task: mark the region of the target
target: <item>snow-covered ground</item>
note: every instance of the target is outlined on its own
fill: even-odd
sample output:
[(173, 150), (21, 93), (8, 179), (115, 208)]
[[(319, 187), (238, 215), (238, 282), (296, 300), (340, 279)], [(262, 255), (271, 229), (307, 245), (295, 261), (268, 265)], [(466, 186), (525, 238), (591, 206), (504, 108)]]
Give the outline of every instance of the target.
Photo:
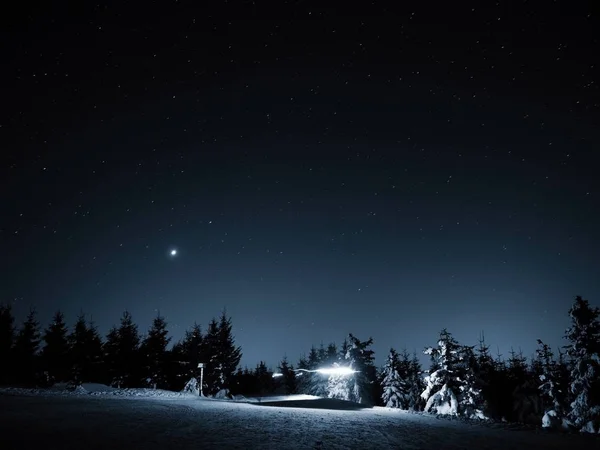
[(477, 424), (455, 421), (383, 408), (363, 409), (349, 408), (347, 402), (315, 398), (310, 396), (251, 399), (236, 401), (204, 399), (187, 394), (141, 389), (116, 390), (100, 385), (87, 384), (73, 393), (60, 386), (50, 390), (0, 389), (0, 446), (2, 450), (26, 448), (86, 449), (142, 448), (146, 450), (171, 448), (184, 449), (218, 448), (223, 449), (455, 449), (586, 449), (600, 448), (600, 439), (596, 436), (569, 435), (539, 430), (511, 429), (503, 425)]

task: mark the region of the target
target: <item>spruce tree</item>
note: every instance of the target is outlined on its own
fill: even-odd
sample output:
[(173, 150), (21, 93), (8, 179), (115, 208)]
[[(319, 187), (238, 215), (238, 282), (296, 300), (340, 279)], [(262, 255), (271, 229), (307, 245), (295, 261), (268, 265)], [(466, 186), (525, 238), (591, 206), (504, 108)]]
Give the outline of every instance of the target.
[(382, 385), (383, 391), (382, 398), (384, 406), (390, 408), (408, 409), (406, 402), (406, 395), (400, 374), (399, 373), (400, 360), (397, 351), (393, 348), (391, 348), (382, 372)]
[(288, 361), (285, 355), (278, 367), (279, 373), (283, 374), (281, 377), (285, 395), (296, 394), (296, 374), (294, 370), (293, 365), (290, 365)]
[(219, 366), (219, 347), (220, 343), (219, 334), (219, 324), (214, 317), (209, 324), (203, 340), (203, 349), (202, 353), (204, 356), (204, 377), (202, 391), (208, 395), (215, 395), (221, 388), (221, 370)]
[(477, 358), (474, 351), (474, 347), (464, 345), (460, 347), (459, 358), (457, 365), (457, 376), (461, 381), (457, 398), (459, 407), (459, 413), (463, 416), (470, 418), (486, 419), (485, 412), (487, 406), (482, 393), (482, 383), (477, 370)]
[(52, 321), (45, 331), (43, 336), (44, 346), (41, 353), (41, 360), (49, 384), (66, 381), (70, 378), (69, 374), (70, 370), (69, 357), (68, 329), (64, 320), (63, 312), (57, 311), (54, 316)]
[(275, 388), (275, 384), (273, 380), (273, 373), (267, 367), (264, 361), (260, 361), (256, 367), (254, 373), (254, 375), (256, 378), (258, 386), (258, 393), (260, 397), (266, 396), (272, 394)]
[[(353, 387), (351, 379), (348, 375), (337, 374), (333, 374), (328, 377), (327, 382), (327, 397), (330, 398), (349, 401), (351, 399), (351, 395), (350, 391)], [(347, 367), (347, 365), (343, 363), (339, 362), (335, 362), (331, 365), (335, 368), (342, 367)]]
[(301, 394), (310, 395), (310, 387), (311, 373), (306, 371), (310, 370), (308, 360), (304, 354), (299, 358), (297, 365), (296, 383), (296, 387), (297, 393)]
[(69, 348), (70, 380), (76, 384), (80, 384), (85, 381), (89, 382), (94, 381), (104, 381), (102, 367), (103, 357), (102, 342), (96, 328), (93, 323), (87, 323), (84, 315), (80, 314), (71, 333), (68, 337)]
[(367, 405), (373, 405), (375, 400), (373, 397), (373, 386), (376, 380), (376, 369), (374, 365), (374, 351), (370, 349), (374, 339), (370, 338), (366, 341), (361, 341), (353, 335), (349, 333), (348, 338), (349, 347), (345, 356), (345, 360), (352, 369), (357, 372), (349, 377), (350, 385), (350, 401)]
[(578, 295), (569, 311), (572, 323), (565, 336), (568, 340), (567, 353), (571, 360), (571, 385), (570, 389), (572, 397), (568, 419), (581, 432), (600, 433), (600, 310), (590, 306), (588, 301)]
[(544, 408), (544, 415), (542, 419), (542, 426), (546, 428), (551, 427), (559, 427), (563, 425), (566, 409), (566, 392), (567, 386), (561, 386), (559, 367), (555, 360), (552, 352), (549, 346), (538, 339), (539, 348), (536, 350), (537, 360), (539, 362), (540, 372), (538, 376), (539, 382), (539, 390), (541, 391)]
[(204, 337), (202, 333), (201, 327), (196, 321), (190, 330), (186, 330), (184, 338), (181, 342), (175, 345), (172, 351), (174, 359), (177, 365), (176, 373), (177, 385), (180, 386), (188, 382), (193, 378), (199, 380), (199, 374), (198, 363), (207, 363), (204, 342)]
[(455, 415), (459, 414), (459, 408), (457, 394), (459, 393), (462, 382), (458, 375), (458, 364), (460, 351), (461, 347), (451, 334), (444, 328), (440, 334), (437, 348), (429, 347), (424, 350), (425, 354), (430, 355), (432, 362), (429, 374), (425, 379), (427, 385), (421, 396), (426, 402), (424, 409), (425, 412), (432, 412), (444, 415)]
[(105, 376), (105, 384), (119, 388), (123, 387), (124, 383), (124, 380), (120, 366), (119, 336), (119, 332), (116, 326), (112, 326), (107, 334), (103, 347), (103, 354), (104, 368), (103, 372)]
[(411, 361), (410, 361), (408, 374), (409, 386), (408, 396), (409, 400), (408, 409), (415, 411), (422, 411), (424, 404), (421, 394), (425, 388), (425, 384), (422, 375), (423, 371), (416, 352), (414, 352)]
[(145, 337), (140, 348), (141, 354), (144, 364), (146, 384), (154, 389), (158, 387), (165, 388), (167, 381), (166, 367), (167, 361), (167, 347), (171, 339), (168, 335), (167, 324), (164, 317), (159, 314), (155, 317), (146, 337)]
[(38, 361), (38, 356), (41, 340), (40, 325), (36, 318), (36, 311), (31, 309), (26, 319), (16, 335), (13, 350), (17, 383), (25, 385), (33, 385), (37, 379)]
[(0, 304), (0, 360), (2, 363), (3, 368), (0, 372), (0, 385), (8, 383), (12, 381), (12, 375), (14, 371), (12, 350), (15, 339), (14, 318), (12, 312), (12, 308), (10, 304)]
[(235, 345), (235, 340), (232, 331), (232, 325), (231, 318), (227, 317), (225, 309), (220, 316), (218, 328), (217, 341), (218, 349), (215, 361), (218, 369), (217, 390), (224, 389), (228, 389), (232, 377), (239, 365), (242, 356), (241, 347)]
[(118, 387), (137, 387), (141, 384), (142, 374), (140, 357), (139, 353), (140, 339), (137, 325), (133, 322), (131, 314), (125, 310), (120, 320), (120, 325), (118, 328), (112, 327), (107, 337), (105, 347), (106, 361), (109, 365), (109, 371), (111, 385)]
[(333, 363), (338, 362), (339, 358), (339, 352), (337, 346), (334, 342), (333, 342), (328, 345), (326, 353), (325, 362), (326, 365), (333, 365)]

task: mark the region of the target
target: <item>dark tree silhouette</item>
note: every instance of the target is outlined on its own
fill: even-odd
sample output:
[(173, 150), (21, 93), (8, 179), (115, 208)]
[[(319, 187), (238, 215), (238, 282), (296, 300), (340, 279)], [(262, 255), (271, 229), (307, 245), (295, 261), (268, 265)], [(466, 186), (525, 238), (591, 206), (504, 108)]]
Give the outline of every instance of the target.
[(13, 350), (15, 369), (16, 383), (26, 385), (35, 385), (38, 368), (38, 353), (40, 345), (40, 328), (39, 323), (36, 318), (36, 311), (31, 309), (24, 323), (17, 333)]
[(6, 384), (13, 381), (12, 376), (14, 371), (12, 350), (15, 339), (14, 318), (12, 314), (12, 309), (10, 304), (5, 305), (1, 304), (0, 307), (0, 361), (2, 362), (3, 370), (0, 370), (0, 384)]
[(147, 385), (155, 389), (158, 387), (165, 388), (167, 380), (167, 366), (168, 356), (167, 347), (171, 339), (168, 335), (167, 324), (164, 318), (160, 314), (154, 319), (150, 329), (140, 348), (141, 358), (144, 364), (145, 380)]
[(41, 361), (45, 374), (47, 383), (52, 384), (56, 382), (61, 382), (68, 381), (70, 377), (69, 347), (67, 326), (64, 320), (64, 316), (61, 311), (57, 311), (54, 316), (52, 321), (46, 329), (43, 336), (44, 346), (41, 353)]

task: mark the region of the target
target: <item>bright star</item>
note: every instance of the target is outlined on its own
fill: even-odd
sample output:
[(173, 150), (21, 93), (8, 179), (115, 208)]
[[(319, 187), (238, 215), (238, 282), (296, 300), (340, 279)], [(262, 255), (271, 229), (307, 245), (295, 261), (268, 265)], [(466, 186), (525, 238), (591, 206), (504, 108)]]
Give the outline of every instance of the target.
[(177, 251), (176, 249), (172, 249), (170, 252), (170, 255), (173, 257), (177, 255)]

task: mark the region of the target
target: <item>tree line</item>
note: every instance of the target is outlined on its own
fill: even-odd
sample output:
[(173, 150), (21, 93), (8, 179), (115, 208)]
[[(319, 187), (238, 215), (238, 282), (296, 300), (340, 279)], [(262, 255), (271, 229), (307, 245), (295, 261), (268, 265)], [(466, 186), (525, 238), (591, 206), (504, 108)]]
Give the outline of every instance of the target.
[[(229, 395), (262, 396), (277, 394), (305, 394), (436, 414), (529, 423), (598, 433), (600, 429), (600, 311), (578, 295), (569, 311), (571, 325), (565, 332), (566, 345), (555, 354), (549, 346), (539, 339), (536, 354), (528, 359), (520, 352), (511, 351), (507, 359), (499, 354), (493, 357), (482, 333), (477, 346), (461, 345), (446, 328), (441, 331), (435, 346), (425, 348), (424, 353), (430, 357), (430, 368), (424, 371), (416, 354), (391, 348), (382, 368), (377, 368), (374, 361), (373, 339), (361, 340), (350, 333), (339, 347), (334, 343), (313, 347), (293, 365), (285, 356), (274, 371), (262, 360), (254, 369), (240, 368), (241, 348), (234, 343), (231, 320), (224, 311), (218, 319), (212, 319), (205, 332), (196, 322), (170, 350), (166, 319), (158, 315), (143, 338), (128, 311), (124, 312), (119, 326), (113, 326), (103, 340), (95, 326), (81, 314), (70, 333), (59, 311), (42, 334), (33, 310), (17, 331), (10, 306), (0, 306), (0, 360), (8, 362), (0, 374), (0, 383), (25, 386), (48, 385), (62, 380), (76, 384), (86, 381), (100, 382), (117, 387), (148, 387), (175, 390), (187, 389), (198, 392), (199, 362), (205, 363), (202, 391), (206, 396), (225, 392)], [(350, 375), (329, 375), (315, 371), (324, 367), (347, 367), (355, 371)]]
[(81, 314), (70, 331), (65, 322), (63, 312), (57, 311), (47, 329), (42, 331), (34, 310), (30, 311), (21, 327), (15, 329), (11, 306), (0, 304), (0, 359), (3, 363), (3, 368), (0, 372), (0, 384), (26, 387), (37, 386), (49, 386), (62, 381), (76, 385), (85, 382), (97, 382), (120, 388), (144, 387), (177, 390), (182, 390), (191, 378), (197, 378), (199, 362), (207, 363), (204, 373), (204, 392), (210, 395), (227, 388), (241, 358), (241, 348), (235, 345), (231, 320), (224, 311), (218, 319), (212, 318), (205, 333), (197, 322), (187, 331), (182, 339), (169, 348), (170, 341), (165, 318), (159, 314), (154, 319), (146, 334), (142, 336), (130, 313), (126, 310), (120, 319), (119, 326), (113, 326), (103, 340), (95, 325)]

